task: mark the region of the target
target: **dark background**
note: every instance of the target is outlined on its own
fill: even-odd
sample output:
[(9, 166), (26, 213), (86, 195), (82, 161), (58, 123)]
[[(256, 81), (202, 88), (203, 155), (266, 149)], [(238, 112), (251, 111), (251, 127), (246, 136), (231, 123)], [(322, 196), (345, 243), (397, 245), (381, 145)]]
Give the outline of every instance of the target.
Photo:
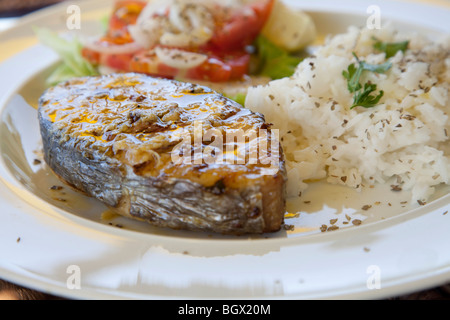
[(5, 17), (14, 17), (21, 16), (46, 6), (54, 4), (63, 1), (57, 0), (0, 0), (0, 18)]

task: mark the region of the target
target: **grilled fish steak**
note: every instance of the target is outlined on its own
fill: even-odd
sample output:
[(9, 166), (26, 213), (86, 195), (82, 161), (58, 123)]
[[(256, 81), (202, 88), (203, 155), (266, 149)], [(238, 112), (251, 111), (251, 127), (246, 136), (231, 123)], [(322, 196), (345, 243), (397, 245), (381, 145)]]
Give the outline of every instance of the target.
[[(262, 172), (269, 166), (261, 161), (240, 163), (230, 161), (200, 162), (192, 156), (199, 147), (202, 152), (213, 143), (223, 145), (223, 155), (235, 155), (237, 149), (226, 149), (239, 142), (216, 138), (209, 142), (202, 138), (200, 145), (195, 145), (197, 128), (201, 125), (201, 134), (209, 129), (225, 134), (231, 130), (241, 129), (245, 130), (268, 129), (266, 138), (273, 139), (272, 131), (261, 114), (254, 113), (211, 89), (202, 86), (170, 80), (154, 78), (142, 74), (127, 73), (90, 77), (75, 78), (48, 89), (39, 100), (38, 116), (43, 144), (44, 158), (49, 167), (66, 183), (90, 196), (95, 197), (122, 215), (148, 222), (154, 226), (232, 234), (277, 232), (283, 224), (285, 209), (285, 190), (286, 176), (282, 150), (278, 142), (277, 169), (270, 174)], [(185, 157), (181, 158), (183, 143), (187, 132), (190, 143)], [(247, 138), (243, 146), (248, 149), (251, 141)]]

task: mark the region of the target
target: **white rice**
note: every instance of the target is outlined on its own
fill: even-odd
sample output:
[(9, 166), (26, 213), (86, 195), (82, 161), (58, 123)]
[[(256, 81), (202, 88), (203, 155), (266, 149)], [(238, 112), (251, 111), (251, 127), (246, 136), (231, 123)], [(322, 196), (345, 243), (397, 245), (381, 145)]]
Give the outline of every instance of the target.
[[(278, 80), (249, 89), (245, 105), (251, 110), (263, 113), (268, 121), (280, 130), (281, 142), (285, 153), (288, 176), (288, 196), (295, 196), (305, 190), (312, 181), (324, 179), (333, 184), (339, 184), (358, 189), (380, 183), (390, 183), (396, 190), (411, 190), (413, 201), (426, 202), (434, 192), (437, 185), (450, 183), (450, 122), (448, 114), (450, 109), (449, 85), (450, 81), (450, 36), (432, 40), (416, 34), (401, 34), (390, 27), (374, 30), (350, 27), (346, 33), (331, 37), (310, 57), (300, 63), (294, 76)], [(357, 63), (351, 52), (356, 53), (360, 60), (376, 64), (386, 61), (385, 54), (373, 50), (373, 36), (386, 42), (410, 41), (408, 49), (404, 54), (400, 51), (391, 59), (392, 67), (384, 75), (366, 71), (361, 78), (361, 85), (369, 80), (377, 85), (377, 92), (383, 89), (384, 95), (377, 106), (370, 108), (357, 107), (352, 109), (353, 95), (347, 88), (347, 82), (342, 73), (352, 63)]]

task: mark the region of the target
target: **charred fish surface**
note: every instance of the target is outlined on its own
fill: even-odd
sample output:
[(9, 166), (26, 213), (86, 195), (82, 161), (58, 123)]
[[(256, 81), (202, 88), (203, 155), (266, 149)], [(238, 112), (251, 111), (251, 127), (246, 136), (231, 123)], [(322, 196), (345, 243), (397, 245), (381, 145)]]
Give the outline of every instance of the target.
[[(45, 161), (55, 174), (68, 184), (90, 196), (95, 197), (122, 215), (148, 222), (154, 226), (232, 234), (277, 232), (284, 222), (286, 173), (282, 150), (271, 129), (261, 114), (254, 113), (211, 89), (202, 86), (170, 80), (155, 78), (139, 74), (127, 73), (91, 77), (75, 78), (48, 89), (40, 98), (38, 113)], [(255, 150), (259, 151), (257, 159), (251, 156)], [(243, 140), (235, 133), (245, 133)]]

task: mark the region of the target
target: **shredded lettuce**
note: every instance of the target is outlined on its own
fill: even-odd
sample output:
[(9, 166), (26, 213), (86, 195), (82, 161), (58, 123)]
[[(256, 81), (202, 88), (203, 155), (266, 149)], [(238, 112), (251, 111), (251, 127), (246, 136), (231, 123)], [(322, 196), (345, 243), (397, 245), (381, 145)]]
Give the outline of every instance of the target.
[(291, 54), (274, 44), (265, 37), (261, 35), (256, 39), (255, 43), (257, 58), (257, 74), (269, 77), (272, 79), (278, 79), (291, 76), (295, 71), (295, 67), (301, 62), (302, 58)]
[(226, 97), (232, 100), (233, 100), (243, 106), (245, 105), (246, 94), (242, 93), (238, 93), (233, 95), (225, 94)]
[(105, 34), (108, 30), (110, 22), (110, 15), (104, 15), (100, 20), (101, 26), (103, 30), (103, 31)]
[(77, 77), (97, 75), (98, 73), (95, 67), (83, 58), (81, 51), (82, 51), (82, 46), (79, 40), (75, 37), (69, 40), (64, 38), (55, 32), (45, 28), (41, 28), (33, 27), (34, 30), (40, 42), (54, 50), (61, 58), (62, 62), (47, 79), (47, 85), (51, 86), (63, 81), (69, 80), (70, 78)]

